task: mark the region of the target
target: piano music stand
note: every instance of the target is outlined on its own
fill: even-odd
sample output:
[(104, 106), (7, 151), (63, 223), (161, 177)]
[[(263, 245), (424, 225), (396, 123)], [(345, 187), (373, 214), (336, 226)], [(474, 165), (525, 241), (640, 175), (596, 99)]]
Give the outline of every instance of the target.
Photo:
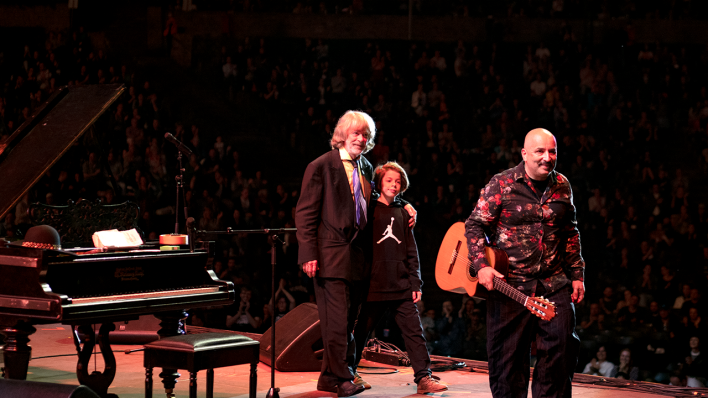
[[(230, 235), (242, 233), (249, 234), (266, 234), (270, 236), (272, 242), (271, 245), (271, 296), (274, 309), (276, 304), (275, 290), (276, 248), (276, 241), (284, 242), (279, 238), (279, 234), (291, 232), (296, 232), (297, 228), (262, 229), (244, 230), (233, 230), (229, 227), (226, 231), (201, 231), (195, 230), (190, 232), (197, 236), (214, 234), (215, 235)], [(275, 331), (275, 318), (273, 313), (271, 316), (271, 386), (265, 398), (279, 398), (279, 388), (275, 388), (275, 354), (276, 350), (275, 346), (276, 342)]]

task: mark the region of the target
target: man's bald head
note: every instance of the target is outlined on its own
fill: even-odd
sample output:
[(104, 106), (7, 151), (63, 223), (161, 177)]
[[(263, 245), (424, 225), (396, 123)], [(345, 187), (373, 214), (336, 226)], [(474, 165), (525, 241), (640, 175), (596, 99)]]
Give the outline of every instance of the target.
[(527, 133), (522, 150), (522, 156), (525, 163), (525, 169), (527, 173), (532, 179), (541, 181), (546, 179), (550, 173), (554, 170), (556, 164), (557, 148), (556, 138), (547, 130), (540, 128), (536, 128)]
[(545, 129), (541, 128), (536, 128), (528, 132), (525, 138), (524, 144), (524, 148), (529, 149), (527, 148), (532, 148), (541, 140), (545, 140), (552, 139), (554, 143), (556, 142), (555, 138), (552, 133)]

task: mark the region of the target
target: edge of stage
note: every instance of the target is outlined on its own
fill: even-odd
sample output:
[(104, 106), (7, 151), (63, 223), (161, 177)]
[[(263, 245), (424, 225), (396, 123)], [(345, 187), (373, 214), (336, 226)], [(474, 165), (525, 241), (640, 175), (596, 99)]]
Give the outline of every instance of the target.
[[(36, 333), (31, 336), (32, 355), (27, 380), (77, 385), (76, 372), (77, 357), (69, 326), (64, 325), (38, 325)], [(625, 398), (632, 398), (664, 396), (708, 396), (708, 389), (683, 388), (644, 382), (634, 382), (577, 374), (573, 383), (573, 396), (592, 398), (617, 397), (619, 393)], [(395, 367), (374, 362), (362, 361), (363, 366), (394, 368), (396, 371), (362, 369), (359, 374), (374, 387), (358, 395), (362, 397), (384, 397), (393, 398), (417, 396), (412, 369), (408, 367)], [(113, 345), (117, 364), (116, 377), (108, 392), (123, 398), (143, 398), (145, 374), (142, 351), (125, 354), (125, 350), (140, 349), (142, 345)], [(462, 398), (491, 396), (485, 362), (459, 359), (468, 365), (464, 368), (436, 373), (449, 387), (448, 391), (429, 395)], [(275, 386), (281, 389), (278, 396), (295, 398), (304, 397), (334, 397), (332, 393), (316, 391), (318, 372), (275, 372)], [(248, 396), (249, 364), (215, 369), (214, 398), (234, 397), (243, 398)], [(270, 367), (259, 362), (257, 397), (265, 397), (270, 387)], [(180, 370), (181, 376), (175, 390), (177, 396), (188, 397), (188, 373)], [(198, 386), (199, 396), (205, 396), (206, 386), (206, 372), (198, 374)], [(161, 383), (155, 380), (153, 394), (157, 397), (164, 396), (161, 392)], [(97, 370), (102, 371), (103, 364), (99, 354), (96, 365)], [(433, 356), (433, 361), (452, 359), (443, 357)], [(88, 372), (93, 371), (93, 358)]]

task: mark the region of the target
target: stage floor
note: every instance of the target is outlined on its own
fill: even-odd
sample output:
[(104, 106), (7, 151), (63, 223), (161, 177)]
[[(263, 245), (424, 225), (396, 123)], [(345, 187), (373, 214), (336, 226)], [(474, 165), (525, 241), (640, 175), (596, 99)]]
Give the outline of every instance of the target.
[[(33, 349), (33, 358), (30, 363), (27, 380), (78, 385), (75, 372), (77, 359), (69, 327), (62, 325), (40, 325), (31, 337), (31, 345)], [(116, 378), (108, 391), (122, 398), (144, 398), (144, 372), (142, 351), (126, 355), (123, 350), (135, 349), (141, 346), (114, 345), (117, 367)], [(449, 391), (429, 395), (460, 398), (481, 397), (491, 397), (487, 374), (483, 370), (473, 371), (468, 367), (460, 370), (435, 373), (449, 386)], [(357, 396), (364, 397), (383, 397), (392, 398), (417, 396), (411, 368), (399, 367), (397, 374), (360, 374), (374, 387)], [(275, 386), (280, 388), (279, 397), (335, 397), (330, 393), (316, 391), (317, 372), (275, 372)], [(242, 398), (248, 397), (248, 384), (249, 364), (233, 367), (215, 369), (214, 396), (220, 398), (235, 397)], [(573, 397), (595, 398), (616, 397), (620, 395), (624, 398), (647, 398), (661, 396), (657, 394), (631, 390), (574, 383)], [(265, 397), (270, 387), (270, 367), (260, 362), (258, 369), (258, 397)], [(180, 371), (182, 375), (175, 391), (178, 397), (188, 397), (188, 372)], [(206, 396), (206, 373), (201, 371), (198, 380), (199, 396)], [(155, 397), (163, 397), (161, 384), (156, 377), (153, 393)], [(678, 391), (663, 396), (690, 396), (689, 390)], [(97, 361), (97, 370), (102, 371), (102, 360), (99, 354)], [(583, 376), (579, 378), (594, 380), (602, 384), (601, 378)], [(376, 363), (363, 361), (361, 365), (386, 366)], [(645, 383), (648, 387), (667, 387)], [(75, 354), (68, 356), (49, 357), (63, 354)], [(88, 371), (93, 371), (93, 362)]]

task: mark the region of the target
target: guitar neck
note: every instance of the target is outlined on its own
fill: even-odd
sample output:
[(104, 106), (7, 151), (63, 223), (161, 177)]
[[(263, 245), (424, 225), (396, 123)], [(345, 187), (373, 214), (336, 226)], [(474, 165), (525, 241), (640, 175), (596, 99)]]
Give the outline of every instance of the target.
[(500, 292), (504, 294), (510, 298), (525, 306), (528, 298), (528, 296), (515, 289), (507, 283), (502, 279), (494, 277), (493, 282), (494, 288)]

